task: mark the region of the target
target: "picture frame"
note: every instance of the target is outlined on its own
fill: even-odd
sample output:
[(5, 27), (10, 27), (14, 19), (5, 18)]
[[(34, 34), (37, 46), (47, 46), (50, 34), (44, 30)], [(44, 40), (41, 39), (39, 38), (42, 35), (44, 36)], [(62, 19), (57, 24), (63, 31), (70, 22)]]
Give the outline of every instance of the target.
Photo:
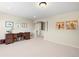
[(5, 23), (5, 27), (13, 27), (14, 26), (14, 22), (10, 21), (6, 21)]
[(56, 22), (56, 28), (59, 29), (64, 29), (64, 22), (63, 21), (61, 22)]
[(66, 29), (71, 30), (77, 29), (78, 27), (78, 20), (69, 20), (71, 21), (66, 21)]

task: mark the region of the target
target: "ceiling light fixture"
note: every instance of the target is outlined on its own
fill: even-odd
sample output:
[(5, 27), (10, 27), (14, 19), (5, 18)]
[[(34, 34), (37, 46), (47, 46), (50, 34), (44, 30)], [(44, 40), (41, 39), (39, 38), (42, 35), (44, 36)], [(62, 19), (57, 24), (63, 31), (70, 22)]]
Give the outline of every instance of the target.
[(47, 5), (47, 3), (45, 2), (40, 2), (39, 5), (40, 7), (45, 8)]

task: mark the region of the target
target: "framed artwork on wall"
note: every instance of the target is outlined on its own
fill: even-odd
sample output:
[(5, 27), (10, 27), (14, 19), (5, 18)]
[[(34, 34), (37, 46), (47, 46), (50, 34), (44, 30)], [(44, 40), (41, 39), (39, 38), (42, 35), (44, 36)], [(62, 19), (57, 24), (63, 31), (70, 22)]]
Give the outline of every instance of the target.
[(71, 21), (66, 21), (66, 29), (72, 30), (77, 29), (78, 25), (78, 20), (69, 20)]
[(5, 27), (13, 27), (14, 26), (14, 22), (10, 21), (6, 21), (5, 23)]
[(64, 22), (56, 22), (56, 28), (59, 29), (64, 29)]

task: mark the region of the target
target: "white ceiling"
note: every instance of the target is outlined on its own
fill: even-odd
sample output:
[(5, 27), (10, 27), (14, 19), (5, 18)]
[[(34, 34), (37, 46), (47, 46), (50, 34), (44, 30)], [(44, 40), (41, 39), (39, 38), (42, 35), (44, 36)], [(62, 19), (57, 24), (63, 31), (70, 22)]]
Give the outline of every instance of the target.
[(73, 11), (78, 11), (79, 9), (79, 3), (77, 2), (49, 2), (47, 8), (40, 8), (38, 7), (38, 3), (34, 2), (0, 2), (0, 11), (10, 14), (17, 16), (19, 16), (26, 17), (26, 18), (34, 20), (35, 19), (39, 19), (53, 16), (59, 14), (68, 12)]

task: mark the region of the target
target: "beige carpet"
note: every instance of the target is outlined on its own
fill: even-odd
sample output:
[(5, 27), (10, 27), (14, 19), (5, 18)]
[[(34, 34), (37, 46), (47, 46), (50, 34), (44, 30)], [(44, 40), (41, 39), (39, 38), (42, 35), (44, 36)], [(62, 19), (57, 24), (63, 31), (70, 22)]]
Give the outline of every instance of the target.
[(58, 56), (61, 57), (65, 57), (63, 56), (67, 57), (65, 56), (70, 57), (74, 57), (78, 56), (79, 58), (79, 49), (77, 48), (75, 48), (71, 47), (58, 44), (50, 42), (49, 41), (36, 39), (37, 40), (32, 39), (30, 40), (26, 40), (17, 42), (7, 45), (4, 44), (0, 45), (0, 57), (54, 57), (52, 56), (56, 57)]

